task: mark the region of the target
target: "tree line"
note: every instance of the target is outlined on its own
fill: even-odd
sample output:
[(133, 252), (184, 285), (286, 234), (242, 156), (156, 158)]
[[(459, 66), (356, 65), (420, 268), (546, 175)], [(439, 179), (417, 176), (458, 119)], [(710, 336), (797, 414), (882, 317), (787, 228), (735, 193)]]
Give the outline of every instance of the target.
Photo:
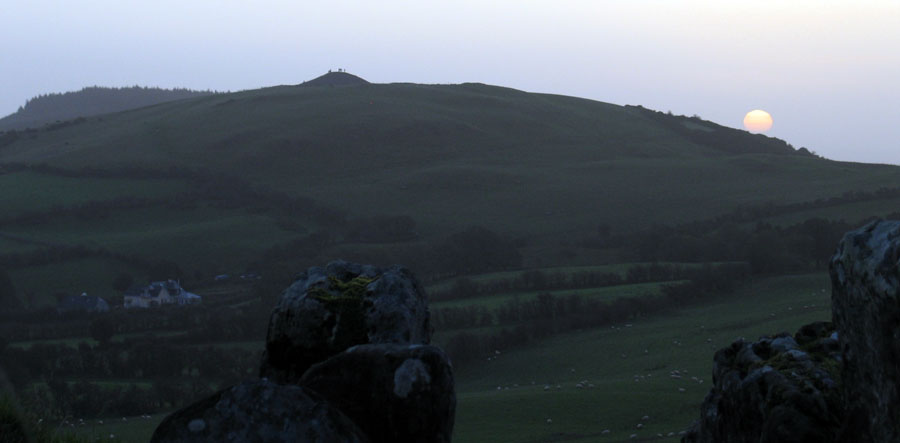
[(544, 293), (532, 300), (511, 300), (499, 309), (497, 314), (501, 321), (510, 324), (494, 332), (482, 333), (464, 331), (453, 334), (442, 345), (455, 365), (464, 365), (491, 355), (496, 350), (519, 346), (538, 339), (562, 332), (625, 323), (651, 314), (717, 297), (726, 296), (751, 276), (747, 265), (731, 264), (717, 267), (703, 267), (695, 273), (693, 279), (686, 283), (662, 286), (662, 294), (604, 300), (590, 299), (575, 295), (561, 296)]

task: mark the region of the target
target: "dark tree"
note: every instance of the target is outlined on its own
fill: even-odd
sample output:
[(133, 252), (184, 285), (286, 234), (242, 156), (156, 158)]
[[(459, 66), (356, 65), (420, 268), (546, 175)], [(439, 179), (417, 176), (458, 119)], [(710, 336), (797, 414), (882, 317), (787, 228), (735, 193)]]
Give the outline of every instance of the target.
[(134, 283), (134, 279), (130, 274), (122, 272), (117, 275), (113, 281), (112, 285), (113, 289), (119, 292), (123, 292), (127, 290)]
[(115, 332), (115, 327), (109, 319), (105, 318), (99, 318), (94, 320), (90, 323), (89, 330), (91, 337), (102, 344), (106, 343), (111, 339)]
[(6, 270), (0, 267), (0, 306), (10, 309), (20, 309), (22, 306), (20, 301), (16, 295), (16, 290), (10, 277)]

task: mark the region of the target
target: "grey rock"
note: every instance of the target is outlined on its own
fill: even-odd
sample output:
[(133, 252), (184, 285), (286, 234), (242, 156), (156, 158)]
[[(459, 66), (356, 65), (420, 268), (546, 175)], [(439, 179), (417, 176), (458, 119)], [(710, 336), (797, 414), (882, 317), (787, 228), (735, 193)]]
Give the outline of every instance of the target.
[(786, 352), (790, 350), (795, 350), (798, 348), (798, 344), (793, 337), (789, 336), (784, 336), (780, 337), (777, 337), (772, 340), (771, 341), (770, 345), (773, 351), (778, 352)]
[(455, 414), (456, 399), (451, 365), (446, 355), (438, 347), (423, 345), (374, 344), (356, 346), (310, 368), (298, 383), (317, 392), (345, 413), (375, 442), (447, 442), (451, 440)]
[(426, 297), (422, 287), (410, 271), (400, 265), (384, 269), (336, 260), (324, 268), (313, 267), (300, 276), (283, 294), (270, 319), (265, 353), (261, 367), (260, 375), (284, 383), (295, 382), (311, 366), (356, 345), (385, 343), (408, 344), (429, 344), (432, 331)]
[[(701, 405), (701, 418), (683, 438), (683, 442), (835, 442), (841, 414), (840, 393), (834, 380), (837, 375), (837, 352), (811, 353), (810, 349), (820, 349), (819, 341), (829, 339), (832, 329), (828, 324), (800, 330), (795, 338), (782, 333), (772, 338), (764, 338), (752, 343), (740, 340), (714, 354), (713, 386)], [(801, 349), (800, 341), (807, 345)]]
[(314, 392), (298, 386), (277, 385), (266, 380), (259, 380), (240, 384), (219, 392), (207, 398), (171, 414), (156, 428), (151, 440), (155, 443), (178, 442), (244, 442), (248, 443), (277, 442), (369, 442), (368, 437), (347, 417)]
[(832, 285), (832, 312), (834, 325), (840, 332), (838, 339), (843, 355), (843, 381), (847, 410), (847, 420), (844, 426), (844, 436), (860, 441), (891, 442), (900, 441), (900, 222), (879, 220), (846, 234), (840, 243), (830, 265)]

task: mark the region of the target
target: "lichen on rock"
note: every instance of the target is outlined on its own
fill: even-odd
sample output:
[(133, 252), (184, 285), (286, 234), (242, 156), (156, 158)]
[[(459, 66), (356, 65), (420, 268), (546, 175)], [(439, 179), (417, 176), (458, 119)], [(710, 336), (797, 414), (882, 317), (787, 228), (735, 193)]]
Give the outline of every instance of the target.
[(406, 268), (395, 266), (384, 269), (336, 260), (323, 268), (310, 268), (285, 291), (270, 319), (266, 348), (260, 371), (261, 380), (242, 383), (180, 410), (167, 417), (154, 434), (154, 441), (321, 441), (428, 442), (445, 443), (451, 440), (455, 414), (456, 398), (451, 363), (442, 349), (428, 345), (432, 333), (425, 294), (417, 280)]
[(715, 354), (714, 385), (701, 406), (701, 418), (682, 441), (689, 442), (790, 442), (799, 441), (822, 442), (865, 441), (886, 443), (900, 441), (900, 222), (877, 220), (846, 234), (841, 241), (830, 263), (832, 286), (832, 323), (819, 322), (804, 326), (792, 339), (785, 334), (751, 343), (739, 341)]
[(840, 393), (834, 369), (840, 357), (837, 342), (832, 336), (833, 328), (829, 323), (815, 323), (804, 327), (793, 337), (786, 333), (762, 338), (756, 342), (736, 341), (729, 347), (718, 351), (714, 356), (713, 387), (701, 406), (701, 418), (682, 441), (688, 442), (778, 442), (799, 441), (836, 442), (836, 430), (841, 418)]
[(430, 343), (431, 328), (425, 293), (420, 284), (406, 268), (396, 266), (384, 269), (335, 260), (324, 268), (314, 267), (306, 271), (286, 290), (271, 316), (261, 375), (282, 382), (293, 382), (300, 378), (310, 366), (355, 345), (378, 343), (424, 344)]

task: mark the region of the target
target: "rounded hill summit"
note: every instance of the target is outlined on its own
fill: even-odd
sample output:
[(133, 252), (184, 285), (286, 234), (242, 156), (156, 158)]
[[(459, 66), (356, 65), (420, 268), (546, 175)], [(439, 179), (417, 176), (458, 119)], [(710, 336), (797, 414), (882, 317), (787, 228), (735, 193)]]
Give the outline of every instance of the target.
[(314, 79), (304, 82), (299, 86), (349, 86), (369, 84), (367, 80), (342, 70), (338, 71), (331, 71)]

